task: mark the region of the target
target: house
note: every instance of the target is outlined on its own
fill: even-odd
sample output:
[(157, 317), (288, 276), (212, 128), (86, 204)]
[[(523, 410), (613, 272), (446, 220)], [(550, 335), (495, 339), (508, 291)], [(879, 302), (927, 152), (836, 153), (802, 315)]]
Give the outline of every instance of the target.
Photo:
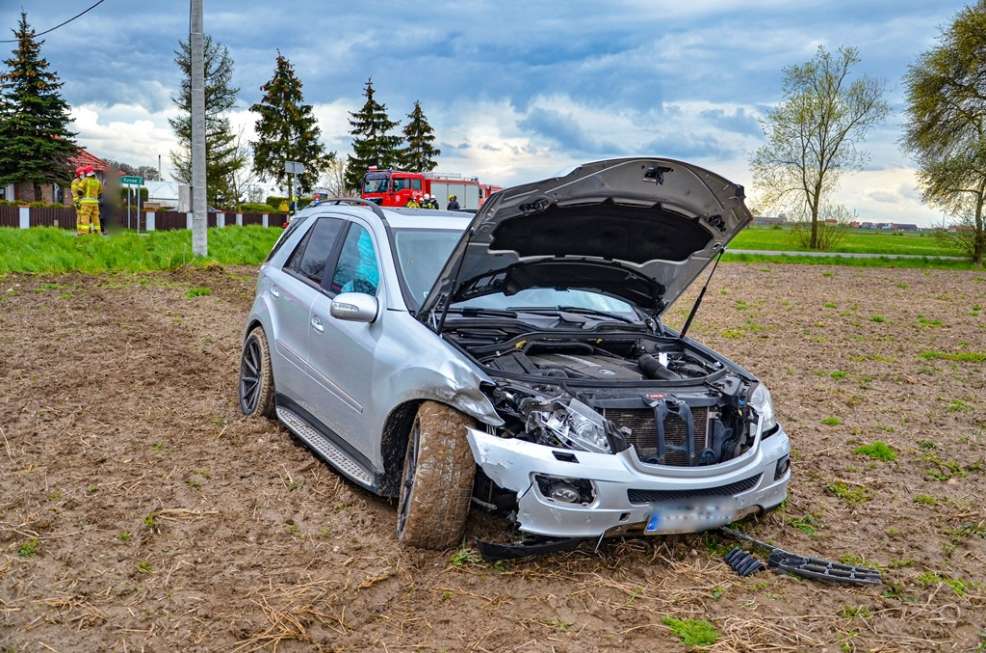
[[(38, 201), (49, 203), (72, 205), (70, 186), (53, 183), (44, 183), (36, 185), (40, 191), (40, 197), (36, 197), (36, 188), (33, 182), (27, 181), (0, 186), (0, 200), (29, 202)], [(110, 167), (108, 163), (80, 147), (77, 154), (67, 161), (73, 173), (78, 166), (91, 165), (94, 169), (98, 178), (105, 183), (107, 177), (119, 176), (120, 172)]]
[(782, 225), (786, 224), (786, 218), (783, 216), (755, 216), (753, 222), (754, 225), (761, 225), (765, 226), (772, 225)]

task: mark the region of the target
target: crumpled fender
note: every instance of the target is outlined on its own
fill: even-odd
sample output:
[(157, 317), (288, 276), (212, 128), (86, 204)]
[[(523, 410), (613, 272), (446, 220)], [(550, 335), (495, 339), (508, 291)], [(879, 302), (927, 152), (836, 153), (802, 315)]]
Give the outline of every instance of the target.
[(414, 400), (434, 400), (451, 406), (485, 424), (495, 427), (502, 426), (504, 421), (496, 412), (494, 407), (481, 388), (481, 383), (492, 383), (485, 375), (478, 374), (474, 367), (456, 357), (445, 357), (436, 369), (415, 365), (401, 369), (400, 374), (391, 379), (391, 391), (401, 399), (398, 403)]

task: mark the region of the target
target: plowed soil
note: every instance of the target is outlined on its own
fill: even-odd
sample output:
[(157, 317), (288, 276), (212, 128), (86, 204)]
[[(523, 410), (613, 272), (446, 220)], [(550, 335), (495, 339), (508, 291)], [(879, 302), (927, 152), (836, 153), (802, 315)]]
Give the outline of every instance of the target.
[[(0, 285), (0, 651), (401, 651), (678, 651), (687, 649), (665, 617), (707, 619), (719, 635), (714, 651), (971, 651), (986, 646), (986, 361), (942, 359), (937, 353), (986, 352), (986, 273), (724, 264), (692, 329), (698, 338), (756, 372), (769, 386), (794, 448), (792, 494), (783, 508), (742, 527), (791, 550), (881, 566), (887, 583), (878, 589), (829, 586), (768, 573), (740, 579), (720, 559), (727, 542), (700, 536), (613, 541), (592, 549), (508, 564), (486, 565), (469, 547), (437, 553), (402, 549), (395, 543), (395, 506), (345, 482), (272, 422), (242, 419), (235, 398), (241, 331), (253, 292), (254, 270), (234, 269), (124, 276), (5, 277)], [(895, 460), (872, 458), (855, 450), (878, 440), (892, 447)], [(469, 534), (492, 528), (487, 519), (473, 518)], [(191, 287), (208, 287), (211, 295), (188, 297)], [(670, 322), (680, 322), (685, 309), (677, 307)]]

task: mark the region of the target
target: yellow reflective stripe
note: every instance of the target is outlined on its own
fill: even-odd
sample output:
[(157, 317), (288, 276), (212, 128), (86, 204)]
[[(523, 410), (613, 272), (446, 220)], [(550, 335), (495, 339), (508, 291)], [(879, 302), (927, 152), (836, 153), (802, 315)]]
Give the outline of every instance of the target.
[(98, 204), (98, 199), (96, 198), (85, 197), (81, 198), (80, 203), (87, 204)]

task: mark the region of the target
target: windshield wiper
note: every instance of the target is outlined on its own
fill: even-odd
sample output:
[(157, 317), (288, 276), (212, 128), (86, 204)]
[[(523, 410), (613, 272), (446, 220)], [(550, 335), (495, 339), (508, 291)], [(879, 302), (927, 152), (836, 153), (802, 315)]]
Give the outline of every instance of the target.
[(595, 309), (570, 306), (556, 306), (554, 307), (544, 307), (522, 308), (516, 309), (523, 312), (543, 312), (547, 311), (556, 312), (563, 312), (588, 315), (600, 316), (626, 323), (633, 324), (639, 324), (630, 318), (617, 314)]
[(482, 315), (489, 316), (513, 318), (517, 318), (517, 312), (510, 310), (493, 309), (474, 307), (452, 307), (447, 309), (447, 312), (460, 314), (466, 316)]

